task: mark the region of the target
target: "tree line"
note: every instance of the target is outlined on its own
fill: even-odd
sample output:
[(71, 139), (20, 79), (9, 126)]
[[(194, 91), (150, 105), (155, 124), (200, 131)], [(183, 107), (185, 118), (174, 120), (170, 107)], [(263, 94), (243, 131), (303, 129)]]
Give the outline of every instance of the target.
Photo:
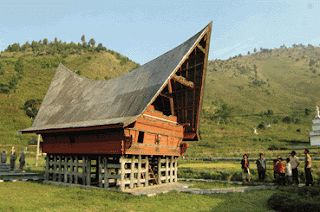
[(79, 41), (77, 44), (71, 41), (70, 43), (62, 42), (62, 41), (55, 38), (54, 41), (49, 41), (46, 37), (42, 40), (36, 41), (32, 41), (30, 45), (29, 41), (28, 40), (25, 44), (21, 45), (19, 43), (15, 43), (11, 45), (7, 45), (9, 46), (3, 51), (6, 52), (24, 52), (24, 53), (32, 51), (34, 55), (35, 54), (38, 55), (49, 54), (54, 55), (58, 53), (59, 54), (66, 54), (66, 56), (69, 54), (76, 54), (74, 53), (80, 54), (83, 52), (99, 52), (103, 50), (108, 50), (100, 42), (96, 47), (96, 42), (93, 37), (87, 42), (86, 43), (85, 35), (82, 35), (81, 40), (81, 44)]

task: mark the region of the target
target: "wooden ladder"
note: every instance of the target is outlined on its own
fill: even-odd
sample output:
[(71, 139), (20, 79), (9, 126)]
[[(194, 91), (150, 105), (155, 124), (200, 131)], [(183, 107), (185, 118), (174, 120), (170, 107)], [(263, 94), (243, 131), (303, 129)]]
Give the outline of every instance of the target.
[[(153, 180), (154, 184), (158, 185), (156, 184), (158, 184), (156, 178), (152, 169), (150, 165), (149, 165), (148, 169), (149, 167), (149, 172), (150, 176), (149, 180)], [(142, 177), (143, 180), (145, 178), (144, 173), (141, 173)]]

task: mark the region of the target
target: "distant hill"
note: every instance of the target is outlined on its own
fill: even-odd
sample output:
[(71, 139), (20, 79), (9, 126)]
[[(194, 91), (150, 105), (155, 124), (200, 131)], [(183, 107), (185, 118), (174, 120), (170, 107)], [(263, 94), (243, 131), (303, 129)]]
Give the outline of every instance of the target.
[(320, 103), (320, 47), (307, 46), (309, 47), (296, 45), (296, 48), (290, 48), (282, 47), (279, 49), (262, 49), (258, 52), (244, 56), (241, 55), (227, 60), (217, 60), (209, 61), (205, 87), (204, 110), (211, 110), (224, 103), (226, 103), (233, 107), (239, 114), (248, 113), (258, 113), (272, 110), (277, 113), (286, 113), (295, 110), (303, 110), (307, 108), (314, 110), (315, 106)]
[[(98, 47), (88, 46), (81, 46), (77, 49), (72, 48), (73, 44), (57, 43), (62, 46), (59, 50), (56, 45), (50, 44), (45, 45), (41, 44), (39, 48), (35, 50), (30, 47), (26, 49), (14, 47), (12, 51), (12, 46), (4, 52), (1, 53), (0, 64), (0, 143), (5, 144), (26, 145), (30, 140), (35, 139), (35, 135), (18, 135), (17, 131), (31, 126), (33, 117), (37, 112), (60, 62), (68, 68), (81, 76), (92, 79), (100, 80), (104, 80), (118, 76), (128, 72), (140, 66), (140, 65), (130, 60), (126, 57), (112, 50), (108, 50), (100, 44)], [(45, 52), (41, 46), (45, 46)]]

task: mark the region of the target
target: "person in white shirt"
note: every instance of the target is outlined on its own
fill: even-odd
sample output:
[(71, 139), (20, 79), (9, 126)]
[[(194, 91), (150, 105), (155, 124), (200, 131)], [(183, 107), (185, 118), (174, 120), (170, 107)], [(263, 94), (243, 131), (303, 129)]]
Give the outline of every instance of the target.
[(288, 185), (291, 185), (292, 183), (292, 170), (290, 160), (290, 158), (288, 158), (286, 159), (287, 163), (286, 166), (287, 180)]
[(293, 182), (297, 185), (299, 185), (298, 173), (298, 169), (297, 168), (299, 165), (300, 164), (299, 159), (296, 155), (296, 153), (297, 152), (293, 151), (291, 152), (291, 156), (292, 156), (290, 161), (291, 165), (292, 173)]

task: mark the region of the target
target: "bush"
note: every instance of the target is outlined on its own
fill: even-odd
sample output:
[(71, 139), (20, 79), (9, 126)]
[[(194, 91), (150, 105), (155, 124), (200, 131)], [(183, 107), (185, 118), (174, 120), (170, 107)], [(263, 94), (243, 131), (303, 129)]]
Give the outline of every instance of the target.
[(262, 122), (258, 125), (258, 129), (265, 129), (265, 125), (264, 122)]
[(282, 121), (283, 123), (287, 123), (288, 124), (292, 122), (293, 121), (291, 117), (287, 116), (283, 118)]
[(277, 149), (279, 148), (274, 145), (271, 146), (267, 149), (270, 150), (279, 150)]

